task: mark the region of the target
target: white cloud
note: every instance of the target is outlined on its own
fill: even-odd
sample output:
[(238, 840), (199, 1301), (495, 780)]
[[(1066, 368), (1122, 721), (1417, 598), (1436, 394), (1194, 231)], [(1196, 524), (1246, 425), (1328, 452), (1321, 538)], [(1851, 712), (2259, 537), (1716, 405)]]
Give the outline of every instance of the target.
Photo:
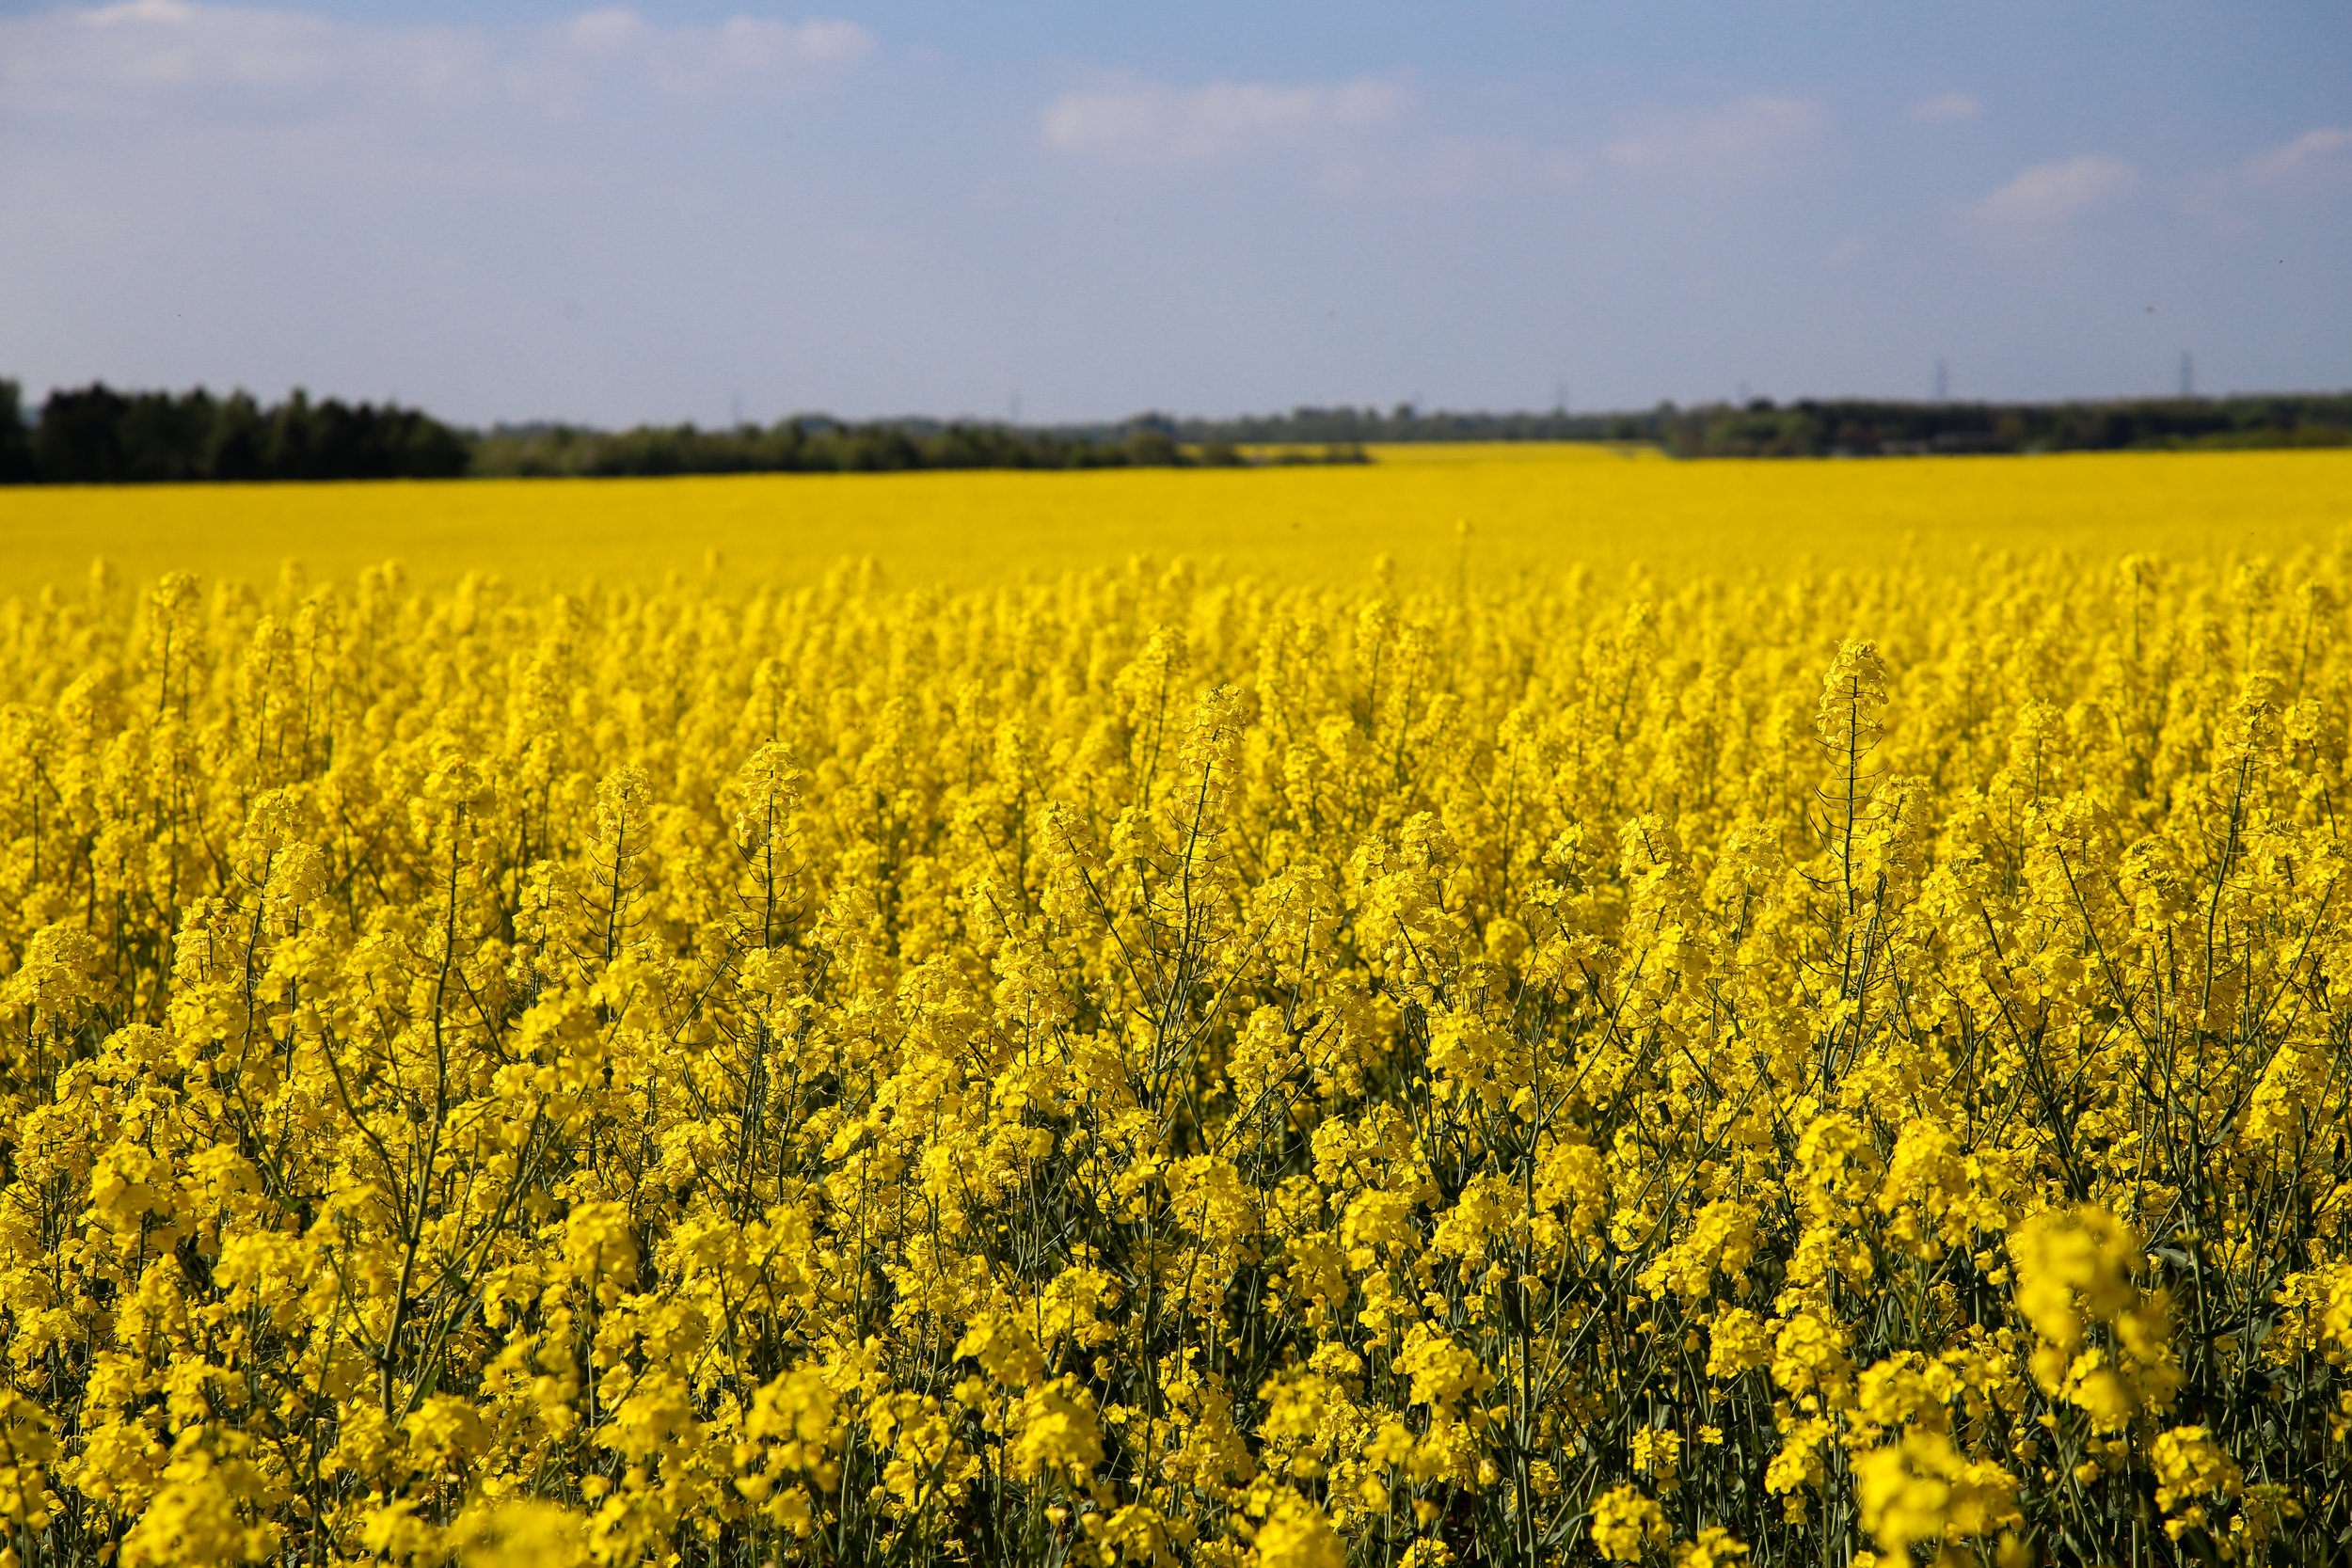
[(20, 112), (210, 87), (262, 92), (321, 84), (352, 62), (337, 48), (336, 28), (321, 19), (282, 11), (190, 5), (179, 0), (133, 0), (97, 9), (57, 11), (21, 20), (0, 21), (0, 79), (8, 83), (7, 103)]
[(581, 13), (558, 31), (563, 46), (574, 55), (612, 57), (644, 65), (655, 81), (678, 91), (713, 86), (729, 75), (754, 75), (804, 67), (852, 64), (871, 49), (872, 38), (858, 24), (842, 21), (814, 21), (793, 24), (739, 14), (714, 28), (659, 29), (627, 8), (612, 7)]
[(1826, 125), (1827, 116), (1820, 104), (1809, 100), (1751, 95), (1716, 109), (1660, 122), (1643, 132), (1613, 140), (1602, 149), (1606, 160), (1625, 169), (1654, 172), (1752, 172), (1815, 139)]
[(2306, 132), (2288, 142), (2249, 158), (2246, 166), (2248, 174), (2258, 181), (2274, 182), (2289, 179), (2319, 167), (2352, 162), (2345, 154), (2352, 151), (2352, 129), (2338, 127), (2318, 127)]
[(650, 29), (642, 18), (625, 7), (609, 7), (580, 13), (558, 29), (559, 36), (567, 47), (585, 53), (612, 53), (641, 47)]
[(1923, 101), (1913, 105), (1907, 117), (1916, 123), (1931, 124), (1955, 123), (1974, 119), (1982, 113), (1982, 104), (1978, 99), (1965, 93), (1947, 92)]
[(82, 13), (82, 19), (91, 26), (108, 26), (126, 23), (155, 22), (183, 24), (196, 18), (197, 8), (181, 0), (129, 0), (125, 3), (87, 10)]
[(554, 107), (571, 109), (593, 82), (637, 77), (670, 97), (694, 98), (776, 85), (804, 73), (854, 63), (872, 49), (871, 36), (856, 24), (838, 21), (785, 22), (739, 15), (714, 27), (660, 28), (625, 8), (612, 7), (582, 13), (558, 30), (557, 44), (519, 62), (511, 77), (527, 96)]
[(305, 103), (347, 109), (351, 95), (507, 101), (542, 106), (568, 104), (593, 84), (690, 97), (720, 90), (775, 90), (858, 60), (873, 47), (870, 35), (852, 22), (820, 20), (790, 23), (739, 15), (715, 27), (663, 27), (618, 7), (590, 11), (529, 36), (454, 28), (367, 26), (292, 10), (194, 4), (186, 0), (127, 0), (123, 4), (0, 20), (0, 113), (9, 117), (93, 110), (116, 116), (167, 101), (281, 115)]
[(739, 15), (723, 24), (718, 31), (721, 41), (737, 61), (756, 67), (786, 62), (826, 65), (854, 63), (871, 52), (873, 37), (859, 24), (845, 21), (811, 21), (793, 24)]
[(1138, 84), (1067, 92), (1048, 105), (1041, 120), (1044, 141), (1057, 150), (1123, 165), (1200, 162), (1282, 145), (1353, 135), (1397, 118), (1410, 102), (1408, 87), (1395, 79), (1368, 77), (1334, 86), (1216, 82), (1184, 91), (1155, 84)]
[(2137, 181), (2137, 171), (2128, 164), (2111, 156), (2093, 154), (2030, 166), (1978, 202), (1972, 214), (1979, 223), (2010, 233), (2047, 230), (2130, 188)]

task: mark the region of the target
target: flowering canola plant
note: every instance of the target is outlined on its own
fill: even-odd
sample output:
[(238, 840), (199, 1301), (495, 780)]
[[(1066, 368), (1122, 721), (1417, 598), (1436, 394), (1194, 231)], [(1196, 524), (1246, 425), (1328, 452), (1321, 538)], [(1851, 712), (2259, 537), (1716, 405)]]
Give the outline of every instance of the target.
[(141, 582), (171, 569), (266, 583), (288, 555), (342, 580), (388, 559), (410, 562), (421, 586), (451, 587), (465, 571), (496, 572), (534, 590), (585, 580), (660, 582), (675, 571), (703, 588), (710, 576), (812, 585), (845, 550), (891, 562), (895, 577), (984, 583), (1174, 551), (1291, 583), (1355, 583), (1375, 550), (1389, 553), (1406, 577), (1454, 575), (1461, 553), (1456, 520), (1473, 525), (1472, 559), (1488, 572), (1583, 566), (1613, 577), (1633, 560), (1698, 562), (1716, 574), (1888, 554), (1950, 566), (1985, 548), (2201, 555), (2216, 539), (2282, 558), (2352, 515), (2352, 449), (2074, 453), (1912, 462), (1672, 461), (1656, 452), (1580, 443), (1500, 442), (1379, 446), (1372, 463), (1246, 468), (929, 471), (891, 474), (692, 476), (649, 479), (0, 486), (0, 598), (77, 580), (96, 553)]
[(2352, 699), (2343, 548), (2220, 566), (1986, 557), (1952, 575), (1895, 566), (1775, 584), (1283, 585), (1143, 562), (1019, 585), (898, 593), (854, 563), (806, 588), (410, 589), (393, 570), (259, 591), (183, 578), (16, 602), (0, 618), (0, 1563), (1828, 1563), (2282, 1560), (2350, 1529), (2352, 901), (2341, 832)]

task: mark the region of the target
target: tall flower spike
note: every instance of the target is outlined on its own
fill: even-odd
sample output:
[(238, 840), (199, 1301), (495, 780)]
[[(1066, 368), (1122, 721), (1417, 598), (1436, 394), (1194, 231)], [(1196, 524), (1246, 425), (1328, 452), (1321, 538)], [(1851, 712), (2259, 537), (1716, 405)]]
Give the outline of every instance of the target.
[(1874, 642), (1846, 639), (1824, 677), (1822, 693), (1816, 716), (1817, 733), (1824, 748), (1838, 759), (1855, 763), (1875, 747), (1883, 736), (1888, 671)]
[(1829, 808), (1833, 847), (1845, 872), (1849, 900), (1852, 895), (1853, 845), (1857, 822), (1869, 807), (1872, 781), (1866, 760), (1883, 738), (1887, 671), (1874, 642), (1846, 640), (1824, 678), (1822, 693), (1816, 713), (1816, 733), (1831, 760), (1834, 775), (1822, 793)]

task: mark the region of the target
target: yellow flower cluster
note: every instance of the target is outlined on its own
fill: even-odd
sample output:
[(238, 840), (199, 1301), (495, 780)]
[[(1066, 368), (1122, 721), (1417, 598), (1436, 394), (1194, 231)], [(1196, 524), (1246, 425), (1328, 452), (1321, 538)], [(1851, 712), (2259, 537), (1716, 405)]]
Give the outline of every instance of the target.
[(2352, 735), (2351, 549), (2229, 567), (1987, 556), (1958, 576), (1894, 566), (1740, 589), (1710, 582), (1287, 586), (1149, 562), (1011, 586), (895, 592), (857, 563), (814, 586), (413, 591), (389, 568), (354, 582), (55, 591), (0, 610), (0, 1564), (200, 1562), (1397, 1564), (1611, 1560), (1665, 1565), (2265, 1559), (2352, 1528), (2351, 895), (2340, 831)]

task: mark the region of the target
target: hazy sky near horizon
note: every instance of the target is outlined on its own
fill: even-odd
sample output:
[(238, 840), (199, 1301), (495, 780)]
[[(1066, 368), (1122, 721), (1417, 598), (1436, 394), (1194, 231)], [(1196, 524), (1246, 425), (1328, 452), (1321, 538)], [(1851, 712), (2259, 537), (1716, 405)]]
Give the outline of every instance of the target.
[(454, 420), (770, 420), (798, 410), (1085, 420), (1153, 408), (1205, 415), (1335, 403), (1503, 408), (1633, 406), (1738, 396), (1929, 395), (1941, 358), (1955, 398), (2169, 393), (2189, 351), (2200, 390), (2352, 388), (2352, 6), (2326, 3), (883, 3), (471, 4), (322, 0), (233, 7), (165, 0), (63, 9), (0, 0), (0, 369), (32, 395), (87, 381), (400, 399)]

